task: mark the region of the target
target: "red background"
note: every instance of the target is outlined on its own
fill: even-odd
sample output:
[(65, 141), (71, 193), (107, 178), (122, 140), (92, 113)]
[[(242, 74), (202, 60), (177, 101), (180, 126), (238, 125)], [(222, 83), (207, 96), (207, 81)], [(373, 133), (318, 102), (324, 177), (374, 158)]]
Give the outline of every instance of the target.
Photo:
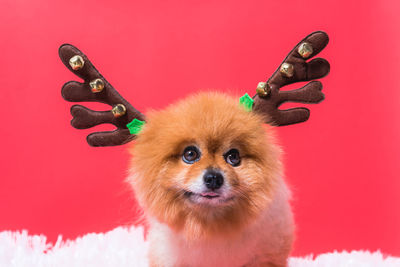
[(399, 86), (400, 34), (400, 1), (372, 1), (231, 1), (106, 1), (1, 0), (0, 5), (0, 28), (1, 126), (0, 230), (28, 229), (31, 234), (45, 233), (53, 242), (58, 234), (71, 239), (89, 232), (107, 231), (119, 225), (125, 225), (135, 221), (137, 209), (132, 194), (124, 183), (128, 162), (126, 147), (90, 148), (84, 138), (91, 130), (78, 131), (69, 126), (69, 104), (60, 97), (62, 83), (75, 78), (60, 62), (57, 51), (61, 43), (68, 42), (81, 48), (105, 76), (134, 106), (145, 112), (150, 108), (161, 108), (172, 102), (200, 89), (215, 89), (240, 95), (254, 92), (257, 84), (273, 72), (290, 49), (305, 36), (315, 30), (325, 30), (332, 40), (322, 55), (331, 62), (331, 74), (323, 80), (326, 101), (312, 108), (311, 119), (306, 123), (279, 129), (280, 140), (285, 150), (286, 173), (294, 195), (293, 205), (298, 232), (294, 255), (340, 250), (362, 249), (377, 250), (400, 256), (400, 181), (399, 177), (400, 139), (400, 90)]

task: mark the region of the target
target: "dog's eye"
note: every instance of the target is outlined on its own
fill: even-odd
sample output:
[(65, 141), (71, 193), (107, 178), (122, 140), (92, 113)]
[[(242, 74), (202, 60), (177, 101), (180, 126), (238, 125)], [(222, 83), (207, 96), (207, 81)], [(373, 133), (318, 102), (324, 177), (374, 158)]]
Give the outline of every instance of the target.
[(182, 157), (182, 159), (185, 163), (192, 164), (200, 159), (200, 152), (197, 147), (193, 146), (190, 146), (185, 148)]
[(239, 152), (237, 149), (232, 149), (228, 151), (224, 156), (226, 162), (234, 167), (239, 166), (241, 162), (241, 160)]

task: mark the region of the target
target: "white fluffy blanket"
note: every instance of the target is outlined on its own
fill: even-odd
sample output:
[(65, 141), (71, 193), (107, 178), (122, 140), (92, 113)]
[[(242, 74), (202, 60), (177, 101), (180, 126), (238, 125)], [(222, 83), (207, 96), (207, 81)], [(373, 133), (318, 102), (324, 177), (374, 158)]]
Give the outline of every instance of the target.
[[(136, 267), (147, 266), (146, 252), (148, 248), (148, 244), (143, 237), (143, 229), (140, 227), (125, 228), (119, 227), (109, 232), (97, 234), (88, 234), (82, 237), (72, 241), (62, 241), (61, 236), (53, 246), (46, 244), (46, 236), (30, 236), (26, 231), (20, 232), (0, 232), (0, 267), (10, 267), (12, 266), (19, 267), (103, 267), (107, 266), (114, 267)], [(388, 267), (400, 267), (400, 258), (390, 257), (385, 257), (379, 252), (369, 253), (371, 252), (352, 251), (354, 252), (337, 252), (322, 254), (316, 257), (309, 256), (302, 258), (290, 258), (289, 263), (289, 267), (301, 267), (305, 266), (310, 267), (348, 267), (352, 266), (373, 267), (381, 266)]]

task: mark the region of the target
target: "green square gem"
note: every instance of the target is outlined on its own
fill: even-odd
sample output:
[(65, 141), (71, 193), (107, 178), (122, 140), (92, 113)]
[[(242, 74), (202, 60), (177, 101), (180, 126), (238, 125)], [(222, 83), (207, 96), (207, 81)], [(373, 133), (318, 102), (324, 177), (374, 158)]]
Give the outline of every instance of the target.
[(252, 111), (254, 101), (246, 92), (246, 94), (242, 96), (239, 100), (240, 105), (242, 105), (245, 109), (247, 111)]
[(131, 122), (126, 125), (130, 132), (130, 134), (135, 134), (135, 135), (139, 133), (142, 129), (142, 128), (145, 123), (145, 121), (142, 121), (135, 118)]

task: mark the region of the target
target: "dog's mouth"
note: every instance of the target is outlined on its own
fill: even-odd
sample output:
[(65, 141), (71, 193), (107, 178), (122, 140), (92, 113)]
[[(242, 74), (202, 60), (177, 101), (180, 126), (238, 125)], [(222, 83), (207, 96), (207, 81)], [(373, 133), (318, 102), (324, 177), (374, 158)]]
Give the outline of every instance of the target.
[(210, 199), (216, 198), (220, 197), (220, 195), (214, 192), (208, 192), (199, 194), (202, 198), (203, 197)]
[(217, 198), (221, 195), (214, 192), (197, 193), (196, 193), (189, 191), (185, 191), (184, 195), (187, 197), (198, 196), (196, 197), (201, 197), (209, 199)]
[(192, 202), (199, 203), (210, 203), (210, 204), (215, 202), (215, 204), (220, 203), (226, 202), (233, 199), (233, 197), (229, 197), (227, 198), (218, 193), (212, 191), (208, 192), (197, 193), (189, 191), (185, 191), (184, 196)]

